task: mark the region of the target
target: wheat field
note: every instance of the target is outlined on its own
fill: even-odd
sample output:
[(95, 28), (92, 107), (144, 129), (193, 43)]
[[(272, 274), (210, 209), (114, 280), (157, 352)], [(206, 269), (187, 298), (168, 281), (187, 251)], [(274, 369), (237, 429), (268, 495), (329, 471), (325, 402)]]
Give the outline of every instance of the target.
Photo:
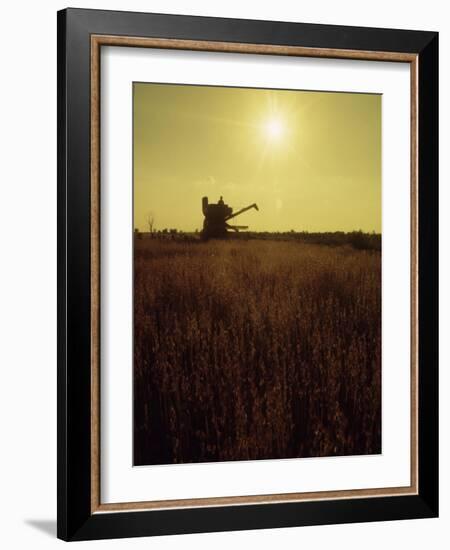
[(134, 465), (372, 454), (381, 453), (381, 252), (372, 250), (359, 250), (347, 245), (333, 246), (266, 240), (187, 242), (146, 238), (135, 239), (134, 276)]

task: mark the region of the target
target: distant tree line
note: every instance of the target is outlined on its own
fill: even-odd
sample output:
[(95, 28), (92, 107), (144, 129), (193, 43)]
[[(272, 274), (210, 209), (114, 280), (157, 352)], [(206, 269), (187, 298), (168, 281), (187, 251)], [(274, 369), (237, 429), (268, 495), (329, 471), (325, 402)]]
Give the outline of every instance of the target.
[[(315, 244), (329, 246), (342, 246), (347, 245), (359, 250), (368, 250), (381, 251), (382, 241), (382, 235), (374, 232), (368, 233), (361, 231), (344, 232), (340, 231), (334, 232), (317, 232), (297, 231), (291, 230), (286, 232), (253, 232), (249, 231), (238, 233), (229, 233), (229, 239), (240, 240), (248, 240), (252, 239), (265, 240), (294, 241), (309, 244)], [(152, 230), (151, 232), (143, 233), (135, 229), (136, 238), (150, 238), (166, 240), (187, 241), (200, 241), (200, 234), (197, 228), (194, 232), (184, 232), (174, 228), (165, 228), (160, 230)]]
[(381, 251), (382, 239), (381, 234), (373, 232), (367, 233), (360, 230), (349, 232), (338, 231), (334, 232), (317, 232), (297, 231), (291, 230), (287, 232), (249, 232), (238, 234), (237, 237), (246, 239), (251, 238), (302, 242), (310, 244), (318, 244), (330, 246), (335, 246), (350, 245), (354, 248), (360, 250), (376, 250)]

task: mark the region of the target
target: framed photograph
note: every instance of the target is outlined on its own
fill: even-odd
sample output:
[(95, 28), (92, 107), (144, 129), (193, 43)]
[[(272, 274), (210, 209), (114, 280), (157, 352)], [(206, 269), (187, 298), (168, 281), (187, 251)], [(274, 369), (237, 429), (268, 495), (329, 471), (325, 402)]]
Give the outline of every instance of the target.
[(73, 9), (58, 12), (58, 535), (64, 541), (433, 517), (438, 515), (438, 201), (438, 34), (431, 32)]

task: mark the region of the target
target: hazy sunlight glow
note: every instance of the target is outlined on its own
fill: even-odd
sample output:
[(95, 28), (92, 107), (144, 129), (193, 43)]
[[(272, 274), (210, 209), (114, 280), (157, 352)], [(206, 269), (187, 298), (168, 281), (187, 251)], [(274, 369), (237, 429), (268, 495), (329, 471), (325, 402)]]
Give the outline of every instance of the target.
[(278, 119), (271, 119), (266, 123), (265, 128), (265, 132), (268, 138), (275, 141), (281, 138), (281, 137), (283, 133), (283, 126), (280, 120)]

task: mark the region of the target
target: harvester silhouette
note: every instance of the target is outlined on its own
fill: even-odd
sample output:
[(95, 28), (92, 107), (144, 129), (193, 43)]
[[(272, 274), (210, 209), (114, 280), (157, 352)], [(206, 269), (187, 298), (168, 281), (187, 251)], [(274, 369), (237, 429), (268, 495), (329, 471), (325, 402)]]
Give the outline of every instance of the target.
[(203, 226), (202, 237), (204, 239), (217, 238), (226, 238), (228, 234), (228, 229), (239, 233), (239, 230), (248, 228), (248, 226), (242, 226), (230, 225), (228, 221), (253, 208), (258, 211), (258, 207), (255, 202), (253, 204), (243, 208), (234, 213), (231, 207), (224, 203), (222, 196), (217, 204), (209, 204), (208, 197), (202, 197), (202, 210), (205, 217)]

